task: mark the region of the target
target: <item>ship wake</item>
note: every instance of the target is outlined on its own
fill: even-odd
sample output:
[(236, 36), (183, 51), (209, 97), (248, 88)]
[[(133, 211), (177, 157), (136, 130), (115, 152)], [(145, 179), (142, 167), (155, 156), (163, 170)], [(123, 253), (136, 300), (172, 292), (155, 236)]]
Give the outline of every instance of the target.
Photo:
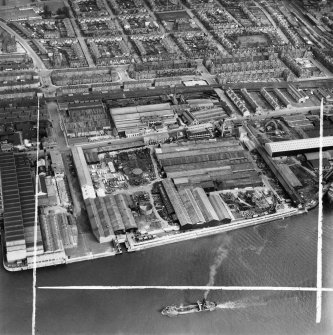
[(261, 301), (255, 301), (248, 299), (240, 299), (242, 300), (231, 301), (217, 304), (216, 309), (239, 309), (257, 306), (263, 306), (267, 305), (267, 302)]

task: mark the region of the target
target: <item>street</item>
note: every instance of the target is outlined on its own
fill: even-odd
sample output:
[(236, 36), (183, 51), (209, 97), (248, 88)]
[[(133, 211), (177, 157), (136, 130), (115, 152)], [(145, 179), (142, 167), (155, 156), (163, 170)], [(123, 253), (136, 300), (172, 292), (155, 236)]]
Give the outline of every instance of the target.
[(54, 139), (57, 143), (57, 146), (60, 152), (62, 152), (68, 150), (68, 144), (67, 139), (64, 133), (61, 128), (62, 128), (61, 124), (62, 120), (61, 119), (60, 112), (58, 111), (57, 104), (54, 102), (48, 102), (47, 107), (50, 119), (51, 120), (54, 133)]

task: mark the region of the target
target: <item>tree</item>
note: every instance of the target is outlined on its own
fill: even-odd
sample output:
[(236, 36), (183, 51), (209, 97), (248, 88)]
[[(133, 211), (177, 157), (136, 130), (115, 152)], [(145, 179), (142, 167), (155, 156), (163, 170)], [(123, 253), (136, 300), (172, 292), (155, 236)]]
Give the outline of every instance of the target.
[(69, 8), (65, 6), (63, 7), (58, 9), (56, 13), (57, 15), (62, 16), (68, 18), (70, 17)]
[(50, 18), (52, 15), (52, 13), (50, 9), (47, 5), (44, 5), (43, 10), (43, 14), (45, 18)]

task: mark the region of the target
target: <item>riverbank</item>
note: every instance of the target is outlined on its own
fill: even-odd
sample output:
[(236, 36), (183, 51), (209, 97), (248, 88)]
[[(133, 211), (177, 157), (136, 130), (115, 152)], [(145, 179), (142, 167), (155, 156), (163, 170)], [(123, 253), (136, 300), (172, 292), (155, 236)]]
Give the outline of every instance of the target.
[[(181, 232), (180, 231), (157, 238), (141, 242), (137, 242), (133, 234), (127, 232), (127, 239), (125, 243), (128, 252), (133, 252), (173, 243), (185, 241), (218, 234), (234, 230), (257, 225), (283, 219), (287, 217), (304, 214), (308, 211), (294, 208), (290, 208), (278, 213), (270, 214), (260, 217), (243, 220), (236, 220), (228, 224), (188, 231)], [(78, 255), (74, 257), (70, 257), (58, 259), (44, 263), (37, 263), (37, 268), (53, 266), (64, 264), (69, 264), (113, 256), (120, 254), (112, 249), (111, 250), (95, 254), (91, 253), (83, 255)], [(22, 265), (13, 267), (8, 265), (3, 258), (3, 263), (4, 267), (7, 271), (14, 272), (33, 269), (33, 262), (28, 263), (28, 265)]]
[(306, 210), (300, 210), (293, 208), (280, 213), (276, 213), (267, 215), (261, 217), (244, 220), (233, 221), (232, 223), (222, 225), (214, 227), (204, 228), (192, 231), (184, 232), (178, 231), (174, 235), (170, 235), (157, 239), (150, 240), (137, 243), (132, 235), (128, 236), (126, 246), (129, 252), (137, 251), (163, 245), (168, 244), (194, 239), (207, 236), (215, 235), (221, 233), (265, 223), (274, 221), (286, 218), (291, 216), (298, 215), (306, 213)]

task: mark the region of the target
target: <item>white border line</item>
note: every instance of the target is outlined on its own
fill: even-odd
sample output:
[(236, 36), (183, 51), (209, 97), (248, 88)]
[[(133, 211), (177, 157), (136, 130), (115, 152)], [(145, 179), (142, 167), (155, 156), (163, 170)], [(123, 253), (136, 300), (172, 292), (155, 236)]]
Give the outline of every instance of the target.
[(37, 273), (36, 269), (37, 257), (37, 241), (38, 211), (38, 168), (39, 144), (39, 121), (40, 115), (39, 102), (39, 98), (37, 95), (37, 139), (36, 164), (35, 187), (35, 207), (34, 230), (34, 243), (33, 266), (33, 276), (32, 291), (33, 295), (32, 324), (32, 335), (35, 335), (36, 321), (36, 285), (37, 279), (36, 277)]
[(258, 286), (98, 286), (90, 285), (88, 286), (41, 286), (36, 288), (43, 290), (201, 290), (205, 291), (209, 289), (213, 291), (223, 290), (228, 291), (285, 291), (308, 292), (333, 292), (333, 288), (325, 288), (321, 287), (320, 289), (316, 287), (298, 287)]
[(320, 109), (320, 132), (319, 139), (320, 143), (319, 148), (319, 181), (318, 202), (319, 206), (318, 213), (318, 231), (317, 254), (317, 283), (316, 306), (316, 323), (320, 323), (322, 314), (322, 289), (321, 291), (322, 285), (322, 237), (323, 231), (322, 233), (323, 215), (323, 205), (322, 201), (323, 193), (323, 183), (322, 185), (323, 179), (323, 100), (322, 98)]

